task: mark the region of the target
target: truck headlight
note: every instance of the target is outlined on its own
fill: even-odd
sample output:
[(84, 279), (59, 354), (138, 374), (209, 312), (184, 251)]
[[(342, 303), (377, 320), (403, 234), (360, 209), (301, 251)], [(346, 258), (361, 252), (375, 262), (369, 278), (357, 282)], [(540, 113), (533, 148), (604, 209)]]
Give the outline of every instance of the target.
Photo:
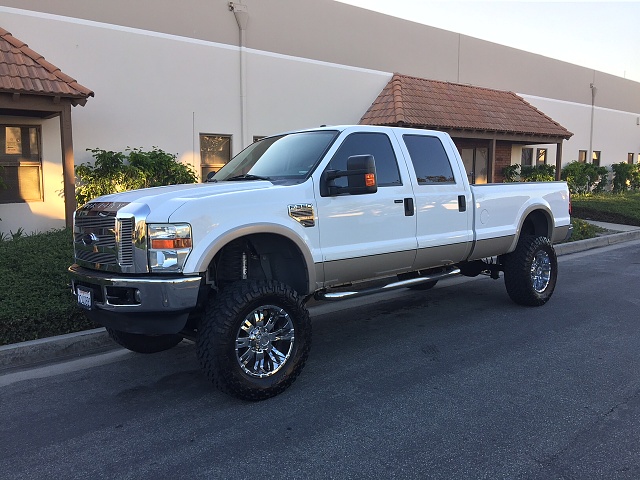
[(188, 224), (151, 224), (147, 226), (148, 234), (148, 253), (149, 265), (152, 272), (181, 272), (188, 256), (192, 249), (192, 241), (191, 226)]

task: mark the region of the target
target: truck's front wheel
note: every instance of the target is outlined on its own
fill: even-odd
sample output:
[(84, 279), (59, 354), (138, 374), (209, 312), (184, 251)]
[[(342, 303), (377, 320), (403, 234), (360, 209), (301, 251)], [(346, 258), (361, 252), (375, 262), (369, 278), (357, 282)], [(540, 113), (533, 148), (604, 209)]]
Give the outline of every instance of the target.
[(245, 400), (261, 400), (277, 395), (286, 389), (300, 373), (309, 354), (311, 339), (311, 324), (308, 312), (295, 291), (282, 283), (271, 281), (241, 281), (227, 287), (210, 300), (203, 315), (197, 336), (197, 354), (203, 370), (216, 387), (229, 394)]
[(135, 334), (107, 328), (108, 335), (117, 343), (125, 348), (134, 352), (147, 354), (160, 352), (172, 348), (182, 341), (182, 336), (175, 334), (151, 335)]
[(515, 251), (504, 256), (502, 261), (504, 269), (505, 284), (508, 294), (513, 301), (519, 304), (529, 306), (540, 306), (547, 302), (552, 295), (555, 288), (557, 277), (557, 259), (555, 251), (548, 238), (541, 236), (525, 236), (519, 241)]

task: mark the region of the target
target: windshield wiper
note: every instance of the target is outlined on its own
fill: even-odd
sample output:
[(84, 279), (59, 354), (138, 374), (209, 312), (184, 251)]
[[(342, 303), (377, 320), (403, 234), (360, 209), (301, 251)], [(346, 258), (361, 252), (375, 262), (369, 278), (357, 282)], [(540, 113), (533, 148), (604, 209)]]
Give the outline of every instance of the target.
[(249, 174), (242, 174), (244, 175), (239, 175), (231, 177), (226, 179), (227, 181), (246, 180), (265, 180), (269, 181), (272, 180), (268, 177)]

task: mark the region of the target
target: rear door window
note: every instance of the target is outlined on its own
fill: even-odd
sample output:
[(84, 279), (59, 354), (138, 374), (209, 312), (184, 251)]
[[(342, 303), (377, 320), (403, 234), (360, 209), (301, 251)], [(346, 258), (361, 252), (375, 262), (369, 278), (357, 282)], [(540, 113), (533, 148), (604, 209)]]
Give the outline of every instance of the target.
[(403, 135), (403, 139), (407, 147), (416, 173), (418, 184), (422, 185), (437, 184), (450, 184), (455, 183), (454, 177), (450, 162), (445, 150), (439, 138), (431, 136), (415, 135)]

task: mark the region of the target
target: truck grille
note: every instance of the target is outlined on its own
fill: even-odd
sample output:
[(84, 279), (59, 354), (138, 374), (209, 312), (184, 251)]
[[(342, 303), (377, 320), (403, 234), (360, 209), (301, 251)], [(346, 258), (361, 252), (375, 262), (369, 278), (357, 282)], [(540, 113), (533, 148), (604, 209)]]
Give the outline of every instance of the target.
[(117, 210), (121, 205), (117, 205), (114, 210), (105, 210), (101, 204), (87, 204), (76, 212), (74, 223), (74, 249), (77, 262), (98, 269), (113, 271), (120, 271), (122, 267), (132, 266), (134, 262), (134, 218), (116, 218)]
[(133, 250), (134, 234), (134, 218), (128, 218), (118, 220), (118, 236), (119, 240), (118, 259), (119, 266), (133, 266), (134, 254)]

